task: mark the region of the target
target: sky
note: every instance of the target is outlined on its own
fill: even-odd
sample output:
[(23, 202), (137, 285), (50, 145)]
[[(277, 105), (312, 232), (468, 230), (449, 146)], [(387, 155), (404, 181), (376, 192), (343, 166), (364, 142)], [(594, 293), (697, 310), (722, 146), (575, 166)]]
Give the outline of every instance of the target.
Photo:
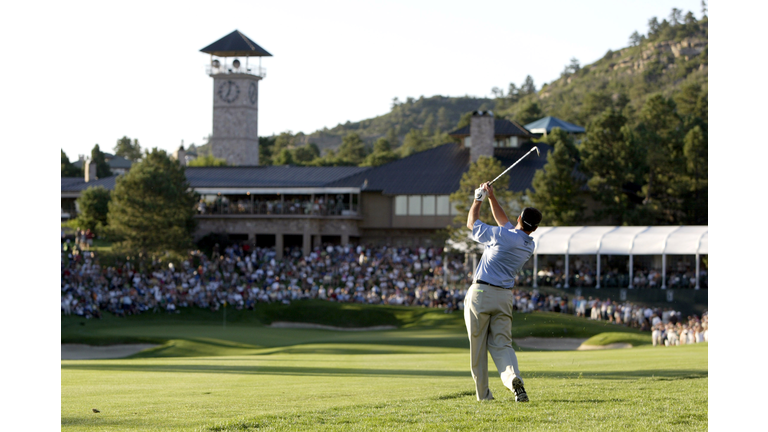
[[(268, 73), (259, 88), (259, 136), (268, 136), (286, 131), (311, 133), (316, 130), (388, 113), (393, 98), (444, 96), (490, 96), (492, 87), (506, 88), (511, 81), (519, 85), (530, 74), (538, 87), (555, 79), (574, 56), (584, 65), (601, 58), (607, 50), (625, 47), (632, 31), (646, 32), (650, 16), (667, 17), (674, 6), (701, 17), (700, 0), (608, 1), (408, 1), (316, 1), (120, 2), (67, 2), (40, 4), (28, 1), (19, 14), (34, 16), (34, 26), (15, 29), (13, 36), (22, 40), (37, 39), (42, 52), (23, 50), (13, 57), (13, 63), (32, 64), (38, 84), (48, 88), (45, 102), (25, 100), (32, 112), (45, 112), (46, 120), (39, 137), (46, 147), (60, 146), (73, 161), (99, 144), (102, 151), (112, 151), (118, 137), (137, 138), (143, 148), (177, 149), (182, 142), (202, 144), (212, 127), (213, 80), (204, 71), (210, 57), (198, 50), (237, 29), (274, 55), (261, 60)], [(22, 100), (29, 89), (17, 88)], [(36, 29), (47, 29), (45, 37), (36, 34)]]

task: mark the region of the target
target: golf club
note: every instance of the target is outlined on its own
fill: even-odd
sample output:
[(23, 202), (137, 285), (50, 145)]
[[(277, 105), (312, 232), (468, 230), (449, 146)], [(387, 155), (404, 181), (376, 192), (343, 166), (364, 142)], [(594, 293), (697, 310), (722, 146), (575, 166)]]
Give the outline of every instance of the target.
[(535, 150), (537, 154), (537, 156), (540, 156), (540, 153), (536, 145), (531, 150), (524, 155), (513, 164), (505, 170), (502, 173), (489, 183), (489, 185), (491, 185), (502, 176), (509, 171), (522, 160), (529, 154)]
[[(510, 170), (527, 156), (535, 150), (538, 156), (541, 156), (537, 146), (534, 146), (530, 151), (525, 154), (519, 159), (505, 170), (488, 184), (491, 185), (502, 176)], [(484, 200), (486, 196), (487, 192), (481, 188), (475, 189), (475, 200), (480, 201)]]

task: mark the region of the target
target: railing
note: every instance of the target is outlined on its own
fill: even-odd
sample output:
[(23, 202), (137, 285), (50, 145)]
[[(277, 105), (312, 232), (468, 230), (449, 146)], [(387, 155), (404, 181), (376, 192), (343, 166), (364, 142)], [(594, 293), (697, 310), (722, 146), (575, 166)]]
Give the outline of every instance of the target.
[(196, 204), (195, 208), (198, 215), (294, 215), (317, 216), (358, 216), (359, 206), (356, 195), (355, 200), (350, 202), (334, 201), (290, 199), (276, 200), (254, 199), (231, 199), (223, 197), (210, 201), (202, 201)]
[(244, 74), (258, 76), (262, 78), (266, 78), (266, 68), (257, 65), (255, 66), (245, 66), (241, 64), (240, 67), (235, 68), (231, 65), (221, 65), (217, 67), (209, 64), (210, 65), (206, 65), (206, 72), (208, 75), (227, 74)]

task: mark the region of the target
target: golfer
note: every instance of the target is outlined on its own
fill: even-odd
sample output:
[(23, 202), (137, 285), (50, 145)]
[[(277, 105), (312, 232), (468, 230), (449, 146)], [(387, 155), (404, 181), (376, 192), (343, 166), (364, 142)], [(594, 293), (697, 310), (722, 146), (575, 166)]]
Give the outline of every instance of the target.
[[(532, 255), (534, 250), (534, 242), (530, 234), (537, 229), (543, 215), (536, 209), (528, 207), (523, 210), (514, 227), (497, 201), (492, 188), (487, 182), (477, 190), (467, 218), (467, 228), (472, 230), (471, 239), (484, 245), (485, 249), (464, 301), (464, 315), (470, 343), (470, 355), (471, 371), (476, 387), (477, 400), (494, 400), (488, 385), (488, 366), (487, 354), (489, 350), (504, 385), (514, 392), (516, 402), (525, 402), (529, 400), (524, 388), (511, 338), (511, 330), (513, 295), (512, 290), (517, 272)], [(483, 190), (488, 196), (493, 216), (498, 226), (493, 227), (478, 220), (484, 194)]]

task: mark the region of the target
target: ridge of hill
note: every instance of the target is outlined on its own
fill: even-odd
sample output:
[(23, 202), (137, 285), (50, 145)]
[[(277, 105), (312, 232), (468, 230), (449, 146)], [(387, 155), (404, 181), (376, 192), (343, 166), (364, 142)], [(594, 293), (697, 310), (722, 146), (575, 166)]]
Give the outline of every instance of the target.
[(400, 144), (411, 129), (449, 132), (457, 127), (462, 115), (475, 110), (493, 109), (497, 117), (507, 118), (523, 124), (548, 115), (584, 126), (596, 115), (611, 106), (636, 112), (650, 95), (658, 92), (669, 98), (685, 84), (698, 83), (706, 93), (708, 81), (708, 18), (697, 21), (690, 12), (686, 19), (675, 24), (663, 20), (660, 24), (652, 17), (648, 35), (633, 34), (634, 44), (616, 51), (608, 51), (603, 58), (583, 67), (573, 62), (567, 66), (559, 78), (543, 85), (539, 91), (525, 93), (512, 82), (506, 95), (494, 87), (495, 99), (468, 96), (456, 97), (439, 96), (410, 98), (403, 102), (394, 99), (390, 112), (373, 118), (346, 123), (305, 134), (301, 132), (295, 135), (297, 145), (314, 143), (322, 150), (338, 148), (344, 135), (355, 132), (369, 145), (380, 137), (396, 135)]

